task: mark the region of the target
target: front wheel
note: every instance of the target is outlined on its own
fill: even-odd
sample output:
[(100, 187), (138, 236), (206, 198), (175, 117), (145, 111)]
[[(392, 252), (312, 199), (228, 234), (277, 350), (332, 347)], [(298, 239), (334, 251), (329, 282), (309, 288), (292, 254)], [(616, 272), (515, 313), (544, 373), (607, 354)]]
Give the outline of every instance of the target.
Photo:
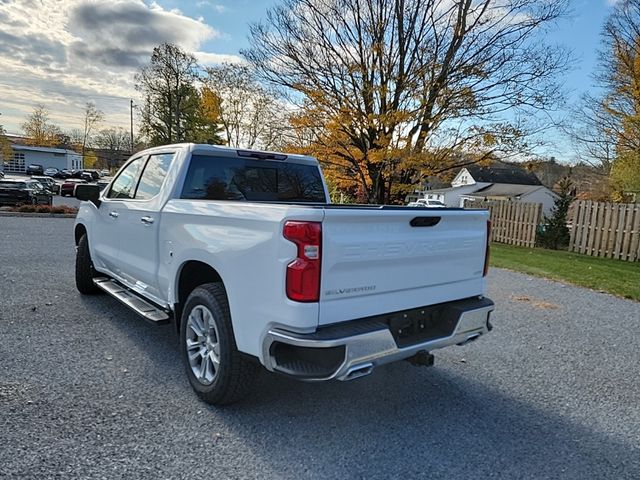
[(201, 399), (210, 404), (222, 405), (236, 402), (246, 395), (253, 385), (259, 366), (239, 352), (236, 345), (232, 327), (228, 303), (224, 288), (221, 284), (211, 283), (199, 286), (189, 295), (182, 314), (180, 344), (188, 378), (193, 388)]
[(97, 275), (92, 262), (90, 254), (87, 235), (85, 233), (80, 239), (77, 246), (75, 270), (75, 278), (77, 290), (83, 294), (94, 294), (102, 292), (93, 282), (93, 280)]

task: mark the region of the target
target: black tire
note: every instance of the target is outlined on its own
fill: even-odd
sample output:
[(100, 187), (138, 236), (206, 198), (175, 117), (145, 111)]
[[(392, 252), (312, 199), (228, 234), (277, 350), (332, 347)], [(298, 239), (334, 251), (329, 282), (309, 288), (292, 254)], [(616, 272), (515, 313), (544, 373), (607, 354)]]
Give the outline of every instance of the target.
[(93, 283), (93, 279), (98, 275), (94, 268), (90, 255), (87, 236), (85, 233), (80, 239), (77, 248), (75, 270), (75, 278), (77, 290), (82, 294), (91, 295), (96, 294), (102, 291)]
[[(252, 388), (259, 368), (258, 364), (238, 351), (236, 344), (232, 326), (228, 303), (224, 287), (218, 283), (209, 283), (197, 287), (189, 296), (184, 307), (181, 320), (180, 337), (180, 348), (188, 378), (193, 388), (200, 398), (207, 403), (214, 405), (226, 405), (236, 402), (246, 396)], [(192, 369), (188, 356), (187, 339), (188, 320), (191, 313), (197, 306), (202, 306), (209, 310), (215, 321), (219, 347), (219, 363), (211, 384), (202, 383)]]

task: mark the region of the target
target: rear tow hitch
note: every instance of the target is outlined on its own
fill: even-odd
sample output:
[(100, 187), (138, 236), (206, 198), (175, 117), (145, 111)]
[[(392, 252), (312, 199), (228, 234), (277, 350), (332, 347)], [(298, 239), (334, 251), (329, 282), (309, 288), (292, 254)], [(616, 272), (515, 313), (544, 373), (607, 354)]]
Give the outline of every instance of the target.
[(434, 366), (434, 355), (424, 350), (422, 350), (405, 360), (410, 363), (414, 366)]

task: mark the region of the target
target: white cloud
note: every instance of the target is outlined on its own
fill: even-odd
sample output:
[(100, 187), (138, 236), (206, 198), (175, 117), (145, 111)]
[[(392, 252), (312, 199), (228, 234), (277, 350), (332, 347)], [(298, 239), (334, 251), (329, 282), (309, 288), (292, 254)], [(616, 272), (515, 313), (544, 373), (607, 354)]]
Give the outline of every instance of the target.
[(195, 55), (199, 63), (205, 66), (216, 65), (224, 63), (239, 64), (246, 62), (242, 58), (236, 55), (222, 54), (211, 53), (205, 52), (195, 52), (194, 56)]
[[(166, 10), (156, 3), (146, 4), (141, 0), (27, 0), (5, 2), (0, 0), (0, 103), (1, 121), (9, 131), (17, 132), (20, 124), (35, 104), (42, 103), (49, 108), (52, 117), (67, 129), (79, 124), (84, 103), (91, 99), (107, 114), (106, 123), (117, 124), (128, 123), (127, 108), (129, 98), (136, 98), (133, 76), (137, 68), (147, 62), (154, 47), (163, 42), (175, 43), (188, 51), (199, 51), (205, 42), (220, 37), (221, 33), (205, 23), (202, 18), (194, 19), (176, 10)], [(238, 57), (199, 52), (198, 57), (209, 63), (218, 63), (223, 60), (236, 62)]]
[(227, 7), (221, 4), (214, 3), (208, 0), (201, 0), (196, 2), (196, 6), (199, 8), (211, 8), (214, 10), (218, 13), (224, 13), (228, 11)]

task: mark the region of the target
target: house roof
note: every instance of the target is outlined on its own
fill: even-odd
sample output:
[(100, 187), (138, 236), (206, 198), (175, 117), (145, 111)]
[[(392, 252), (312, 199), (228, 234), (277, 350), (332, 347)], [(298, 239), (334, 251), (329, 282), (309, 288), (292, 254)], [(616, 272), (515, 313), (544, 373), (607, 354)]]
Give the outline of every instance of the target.
[(42, 152), (53, 153), (68, 154), (72, 154), (79, 155), (78, 153), (72, 150), (69, 150), (57, 148), (44, 147), (34, 146), (29, 146), (13, 144), (11, 149), (18, 150), (37, 151)]
[(423, 193), (425, 194), (444, 193), (452, 191), (459, 189), (459, 187), (448, 187), (446, 188), (435, 189), (425, 190)]
[(476, 182), (482, 182), (504, 184), (533, 185), (541, 186), (542, 184), (535, 174), (515, 165), (498, 162), (488, 166), (476, 165), (469, 165), (466, 168)]
[(509, 184), (501, 183), (503, 184), (493, 184), (480, 189), (474, 192), (469, 193), (462, 196), (475, 197), (488, 197), (493, 196), (508, 197), (510, 198), (523, 196), (534, 192), (545, 187), (542, 185), (531, 185)]

